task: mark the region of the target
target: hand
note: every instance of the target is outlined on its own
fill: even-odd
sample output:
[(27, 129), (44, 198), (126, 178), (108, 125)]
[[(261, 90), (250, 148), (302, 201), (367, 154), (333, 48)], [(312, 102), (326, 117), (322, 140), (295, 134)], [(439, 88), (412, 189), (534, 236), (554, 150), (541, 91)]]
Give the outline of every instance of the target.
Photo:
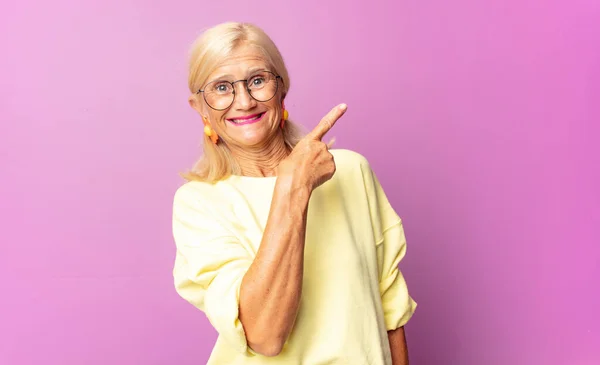
[(328, 149), (332, 146), (333, 140), (327, 144), (323, 143), (322, 139), (325, 135), (345, 112), (348, 108), (344, 103), (336, 107), (329, 112), (309, 134), (299, 141), (288, 157), (279, 164), (277, 171), (277, 176), (292, 176), (294, 181), (296, 181), (307, 188), (311, 191), (330, 179), (334, 175), (336, 168), (333, 156)]

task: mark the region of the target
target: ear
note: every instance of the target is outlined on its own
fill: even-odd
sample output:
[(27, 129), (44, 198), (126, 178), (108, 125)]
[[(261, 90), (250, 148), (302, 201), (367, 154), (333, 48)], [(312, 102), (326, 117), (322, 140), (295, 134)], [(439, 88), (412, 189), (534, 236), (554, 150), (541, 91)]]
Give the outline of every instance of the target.
[(196, 94), (192, 94), (188, 99), (188, 102), (190, 106), (200, 114), (202, 115), (203, 110), (201, 101), (199, 99)]

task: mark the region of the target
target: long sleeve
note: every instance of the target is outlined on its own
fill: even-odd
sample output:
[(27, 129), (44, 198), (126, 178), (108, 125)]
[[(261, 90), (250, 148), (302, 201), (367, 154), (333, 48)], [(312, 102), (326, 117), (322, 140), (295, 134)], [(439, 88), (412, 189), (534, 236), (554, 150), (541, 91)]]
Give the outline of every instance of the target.
[(379, 272), (379, 286), (385, 321), (387, 330), (393, 330), (406, 324), (413, 314), (417, 305), (409, 294), (406, 282), (398, 266), (400, 262), (404, 257), (406, 252), (406, 241), (402, 221), (389, 202), (384, 191), (375, 174), (368, 166), (363, 166), (363, 174), (370, 202), (372, 222), (376, 236), (377, 248), (376, 246)]
[(406, 242), (402, 222), (400, 220), (392, 226), (385, 229), (383, 241), (378, 245), (377, 250), (378, 260), (380, 267), (380, 290), (386, 326), (386, 330), (393, 330), (405, 325), (412, 316), (416, 308), (416, 303), (409, 295), (406, 282), (398, 266), (405, 254), (406, 250)]
[(202, 200), (196, 191), (188, 191), (184, 185), (175, 194), (173, 206), (173, 234), (177, 249), (173, 273), (175, 288), (180, 296), (204, 312), (215, 329), (232, 347), (252, 357), (256, 353), (248, 347), (243, 327), (239, 318), (239, 295), (242, 279), (254, 259), (249, 252), (243, 248), (234, 235), (223, 226)]

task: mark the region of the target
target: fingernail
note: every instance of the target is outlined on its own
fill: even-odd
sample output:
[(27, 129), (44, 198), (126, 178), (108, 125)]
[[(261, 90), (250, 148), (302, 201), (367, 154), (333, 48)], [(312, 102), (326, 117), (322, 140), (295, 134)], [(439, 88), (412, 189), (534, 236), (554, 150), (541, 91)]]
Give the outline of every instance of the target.
[(342, 104), (339, 106), (340, 110), (345, 110), (347, 109), (347, 105), (346, 104)]

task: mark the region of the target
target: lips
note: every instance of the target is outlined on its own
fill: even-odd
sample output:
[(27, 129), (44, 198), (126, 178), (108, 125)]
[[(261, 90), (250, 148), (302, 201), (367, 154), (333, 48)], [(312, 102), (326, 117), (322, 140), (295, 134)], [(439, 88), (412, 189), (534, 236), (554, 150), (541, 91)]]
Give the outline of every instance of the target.
[(263, 120), (262, 119), (266, 113), (267, 112), (262, 112), (264, 113), (258, 113), (246, 116), (242, 116), (234, 118), (228, 119), (226, 120), (235, 125), (244, 125), (259, 122), (257, 121)]

